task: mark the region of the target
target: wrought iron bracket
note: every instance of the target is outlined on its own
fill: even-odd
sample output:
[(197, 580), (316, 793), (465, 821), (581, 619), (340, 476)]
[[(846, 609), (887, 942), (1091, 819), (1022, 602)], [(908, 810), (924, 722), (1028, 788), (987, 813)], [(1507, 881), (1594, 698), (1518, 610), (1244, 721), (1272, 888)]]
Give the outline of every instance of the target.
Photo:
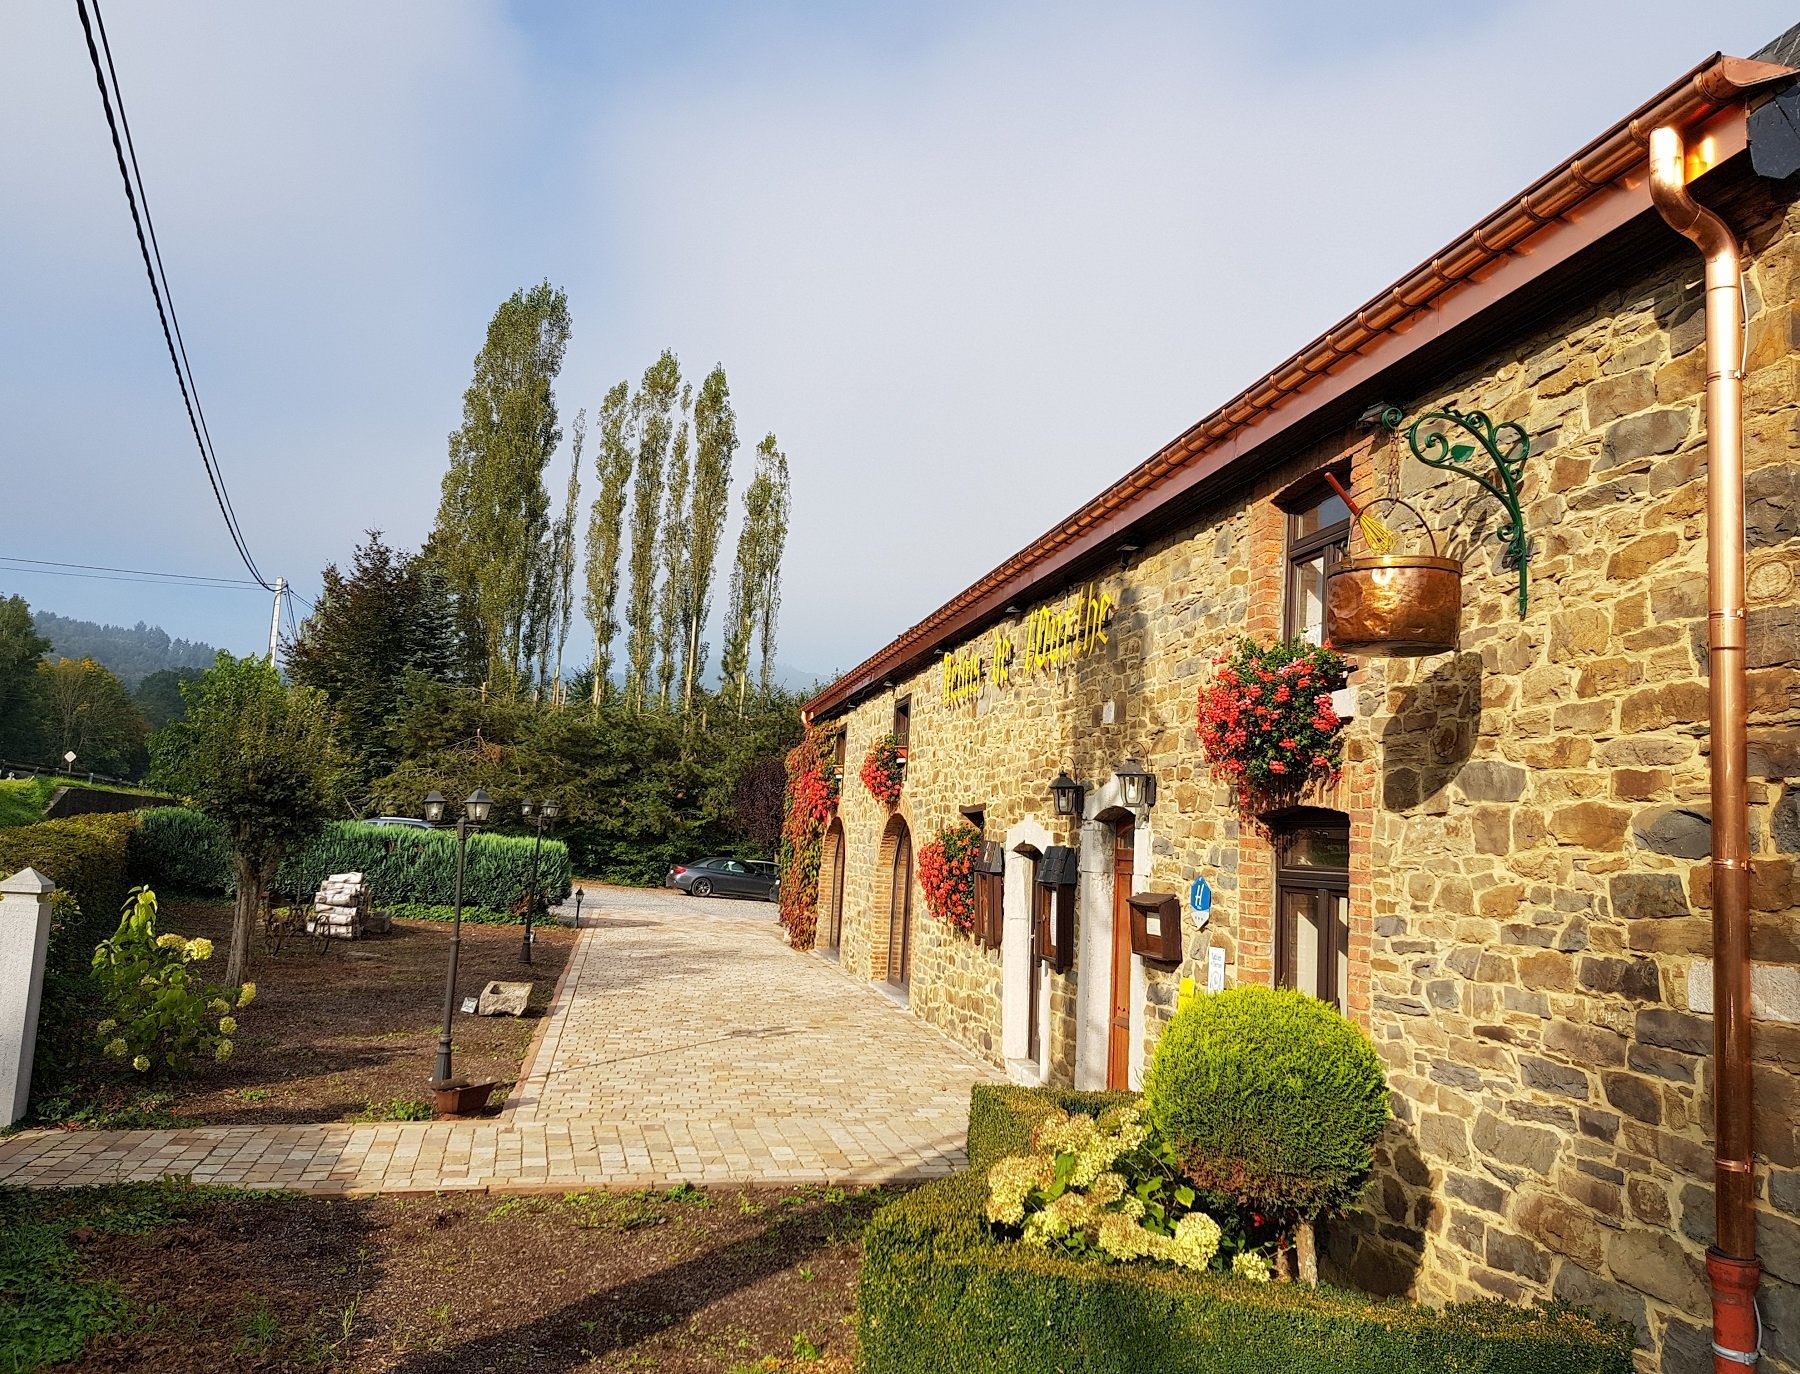
[[(1505, 564), (1518, 570), (1518, 611), (1521, 618), (1527, 613), (1530, 542), (1525, 532), (1519, 487), (1530, 452), (1530, 438), (1522, 426), (1513, 422), (1497, 423), (1483, 411), (1463, 412), (1447, 406), (1419, 416), (1409, 424), (1399, 408), (1390, 407), (1380, 415), (1380, 423), (1397, 433), (1404, 423), (1407, 442), (1415, 458), (1428, 466), (1465, 476), (1477, 483), (1503, 507), (1508, 519), (1496, 532), (1496, 538), (1506, 547)], [(1479, 449), (1492, 463), (1491, 473), (1468, 465)], [(1452, 432), (1459, 430), (1475, 442), (1465, 442)]]

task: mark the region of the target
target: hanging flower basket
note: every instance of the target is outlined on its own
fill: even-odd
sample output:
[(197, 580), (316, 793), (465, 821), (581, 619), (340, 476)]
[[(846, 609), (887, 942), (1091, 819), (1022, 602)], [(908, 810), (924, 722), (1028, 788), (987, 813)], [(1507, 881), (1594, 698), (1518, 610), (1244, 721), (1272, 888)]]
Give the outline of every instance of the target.
[(881, 738), (870, 751), (861, 768), (860, 776), (863, 783), (872, 796), (884, 806), (891, 809), (897, 805), (901, 795), (905, 763), (905, 748), (896, 734), (889, 733)]
[(975, 920), (975, 872), (982, 848), (982, 831), (970, 822), (962, 821), (940, 831), (918, 851), (918, 871), (927, 909), (931, 916), (945, 921), (958, 930), (972, 931)]
[(1215, 777), (1232, 786), (1240, 811), (1248, 815), (1296, 800), (1308, 784), (1336, 782), (1341, 770), (1343, 721), (1331, 706), (1331, 693), (1344, 686), (1349, 665), (1339, 653), (1295, 639), (1265, 646), (1245, 638), (1234, 652), (1216, 659), (1214, 680), (1200, 691), (1198, 718), (1200, 739)]

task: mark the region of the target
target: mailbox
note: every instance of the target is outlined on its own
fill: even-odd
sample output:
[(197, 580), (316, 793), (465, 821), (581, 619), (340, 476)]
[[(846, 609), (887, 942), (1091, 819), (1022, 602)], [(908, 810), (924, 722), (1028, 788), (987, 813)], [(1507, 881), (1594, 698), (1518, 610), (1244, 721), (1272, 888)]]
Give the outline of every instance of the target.
[(1182, 957), (1182, 943), (1180, 905), (1175, 895), (1144, 892), (1132, 894), (1128, 899), (1131, 911), (1131, 947), (1133, 952), (1150, 962), (1178, 964)]
[(989, 841), (984, 843), (974, 868), (975, 913), (972, 933), (976, 942), (984, 948), (995, 949), (1001, 946), (1004, 933), (1004, 850), (998, 842)]
[(1079, 875), (1079, 854), (1074, 848), (1054, 846), (1045, 851), (1039, 865), (1038, 889), (1035, 895), (1036, 941), (1039, 958), (1058, 973), (1066, 973), (1072, 965), (1074, 953), (1074, 920), (1076, 885)]

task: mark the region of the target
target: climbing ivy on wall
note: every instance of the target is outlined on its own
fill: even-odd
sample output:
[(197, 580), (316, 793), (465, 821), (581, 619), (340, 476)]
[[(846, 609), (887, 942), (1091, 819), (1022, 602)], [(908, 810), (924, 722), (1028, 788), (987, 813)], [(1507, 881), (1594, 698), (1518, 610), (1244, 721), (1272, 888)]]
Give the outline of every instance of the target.
[(837, 804), (840, 782), (834, 760), (835, 732), (810, 726), (799, 744), (786, 757), (787, 785), (783, 829), (778, 858), (780, 881), (780, 920), (794, 948), (811, 949), (816, 935), (818, 891), (825, 833)]

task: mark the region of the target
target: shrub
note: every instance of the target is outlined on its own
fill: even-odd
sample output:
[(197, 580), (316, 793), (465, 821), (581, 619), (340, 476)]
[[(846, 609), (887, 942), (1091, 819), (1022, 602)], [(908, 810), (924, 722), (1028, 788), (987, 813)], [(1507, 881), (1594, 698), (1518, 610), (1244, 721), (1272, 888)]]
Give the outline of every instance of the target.
[(839, 798), (839, 777), (834, 761), (835, 733), (809, 726), (804, 737), (787, 755), (785, 808), (778, 858), (780, 886), (780, 919), (794, 948), (812, 948), (816, 937), (819, 876), (822, 865), (824, 836)]
[(1370, 1374), (1631, 1374), (1633, 1339), (1630, 1327), (1554, 1305), (1528, 1310), (1492, 1301), (1432, 1309), (1326, 1287), (1244, 1283), (1221, 1276), (1137, 1265), (1100, 1265), (995, 1240), (983, 1216), (993, 1148), (1029, 1139), (1034, 1125), (1059, 1106), (1114, 1101), (1114, 1096), (983, 1088), (971, 1100), (970, 1149), (976, 1168), (910, 1192), (877, 1212), (866, 1231), (856, 1308), (866, 1374), (1102, 1374)]
[[(312, 842), (280, 865), (274, 882), (277, 892), (308, 898), (326, 877), (339, 872), (363, 872), (379, 906), (401, 903), (446, 904), (453, 902), (457, 844), (452, 833), (342, 821), (328, 824)], [(132, 848), (132, 876), (139, 881), (180, 891), (231, 892), (234, 872), (224, 825), (194, 811), (167, 807), (146, 812)], [(477, 834), (469, 837), (464, 887), (464, 905), (506, 910), (531, 884), (534, 839)], [(572, 875), (567, 846), (546, 837), (537, 861), (538, 886), (546, 896), (559, 901), (572, 889)]]
[(126, 904), (115, 934), (95, 949), (91, 962), (109, 1014), (96, 1025), (96, 1037), (104, 1053), (145, 1074), (189, 1069), (198, 1058), (229, 1059), (238, 1025), (236, 1014), (254, 998), (254, 983), (227, 990), (201, 982), (192, 967), (213, 957), (212, 941), (156, 932), (157, 902), (154, 892), (139, 887)]
[(1252, 1211), (1304, 1220), (1353, 1202), (1372, 1169), (1372, 1148), (1390, 1113), (1380, 1057), (1363, 1033), (1328, 1004), (1291, 990), (1245, 986), (1194, 998), (1172, 1019), (1159, 1044), (1145, 1086), (1145, 1121), (1172, 1145), (1187, 1177), (1208, 1194)]

